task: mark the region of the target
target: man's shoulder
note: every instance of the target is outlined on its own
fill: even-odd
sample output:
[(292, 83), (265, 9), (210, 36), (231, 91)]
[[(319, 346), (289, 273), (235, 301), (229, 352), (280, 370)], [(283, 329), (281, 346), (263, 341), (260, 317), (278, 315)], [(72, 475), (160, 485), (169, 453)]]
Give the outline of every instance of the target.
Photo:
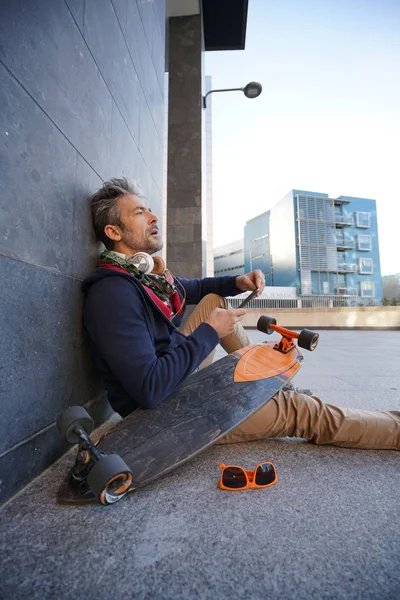
[(124, 293), (140, 294), (140, 284), (134, 276), (126, 272), (122, 272), (99, 267), (92, 272), (82, 283), (82, 291), (86, 297), (92, 296), (90, 297), (106, 294), (119, 294), (122, 289)]

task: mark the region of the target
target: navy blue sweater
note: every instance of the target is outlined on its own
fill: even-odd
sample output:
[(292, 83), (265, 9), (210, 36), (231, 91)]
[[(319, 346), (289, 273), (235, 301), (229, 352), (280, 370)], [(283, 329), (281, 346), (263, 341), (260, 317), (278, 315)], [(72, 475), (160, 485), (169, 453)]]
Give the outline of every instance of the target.
[[(113, 409), (124, 417), (140, 406), (151, 409), (172, 393), (206, 358), (219, 342), (218, 333), (207, 323), (202, 323), (190, 336), (185, 336), (177, 330), (182, 320), (183, 312), (170, 321), (159, 309), (136, 278), (130, 274), (99, 267), (81, 284), (85, 298), (83, 314), (84, 326), (89, 336), (96, 365), (103, 375), (108, 397)], [(196, 304), (207, 294), (216, 293), (222, 296), (233, 296), (241, 292), (235, 285), (235, 277), (221, 277), (190, 280), (176, 278), (186, 291), (186, 304)]]

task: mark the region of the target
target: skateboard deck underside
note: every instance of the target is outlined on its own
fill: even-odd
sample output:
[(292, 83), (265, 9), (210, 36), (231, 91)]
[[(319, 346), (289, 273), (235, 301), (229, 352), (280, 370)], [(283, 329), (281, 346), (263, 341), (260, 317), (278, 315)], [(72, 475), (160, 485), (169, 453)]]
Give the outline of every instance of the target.
[[(100, 441), (97, 447), (107, 454), (118, 454), (126, 463), (133, 473), (132, 489), (142, 486), (182, 464), (221, 438), (254, 413), (279, 391), (290, 380), (300, 367), (302, 355), (296, 346), (287, 355), (273, 350), (272, 344), (253, 345), (225, 357), (191, 376), (176, 392), (154, 409), (138, 409), (110, 430)], [(80, 491), (69, 486), (67, 476), (58, 492), (57, 498), (60, 503), (85, 503), (95, 498), (80, 497)]]

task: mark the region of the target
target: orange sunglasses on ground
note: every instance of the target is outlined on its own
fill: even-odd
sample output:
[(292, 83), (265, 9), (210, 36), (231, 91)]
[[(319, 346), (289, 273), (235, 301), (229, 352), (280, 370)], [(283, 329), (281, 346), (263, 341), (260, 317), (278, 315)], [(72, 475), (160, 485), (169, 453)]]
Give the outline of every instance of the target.
[(246, 470), (241, 467), (237, 466), (220, 464), (219, 467), (222, 471), (218, 484), (218, 486), (222, 489), (233, 491), (239, 491), (251, 488), (261, 488), (268, 487), (275, 484), (278, 480), (277, 474), (273, 464), (269, 462), (264, 462), (258, 464), (254, 470)]

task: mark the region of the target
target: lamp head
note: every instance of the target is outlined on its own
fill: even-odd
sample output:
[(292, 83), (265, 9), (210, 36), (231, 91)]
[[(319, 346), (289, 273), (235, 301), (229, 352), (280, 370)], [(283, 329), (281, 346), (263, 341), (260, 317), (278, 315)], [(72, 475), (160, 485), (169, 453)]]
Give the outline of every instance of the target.
[(260, 83), (256, 82), (250, 82), (244, 87), (243, 91), (246, 97), (250, 98), (250, 99), (258, 97), (261, 93), (262, 91), (262, 87)]

